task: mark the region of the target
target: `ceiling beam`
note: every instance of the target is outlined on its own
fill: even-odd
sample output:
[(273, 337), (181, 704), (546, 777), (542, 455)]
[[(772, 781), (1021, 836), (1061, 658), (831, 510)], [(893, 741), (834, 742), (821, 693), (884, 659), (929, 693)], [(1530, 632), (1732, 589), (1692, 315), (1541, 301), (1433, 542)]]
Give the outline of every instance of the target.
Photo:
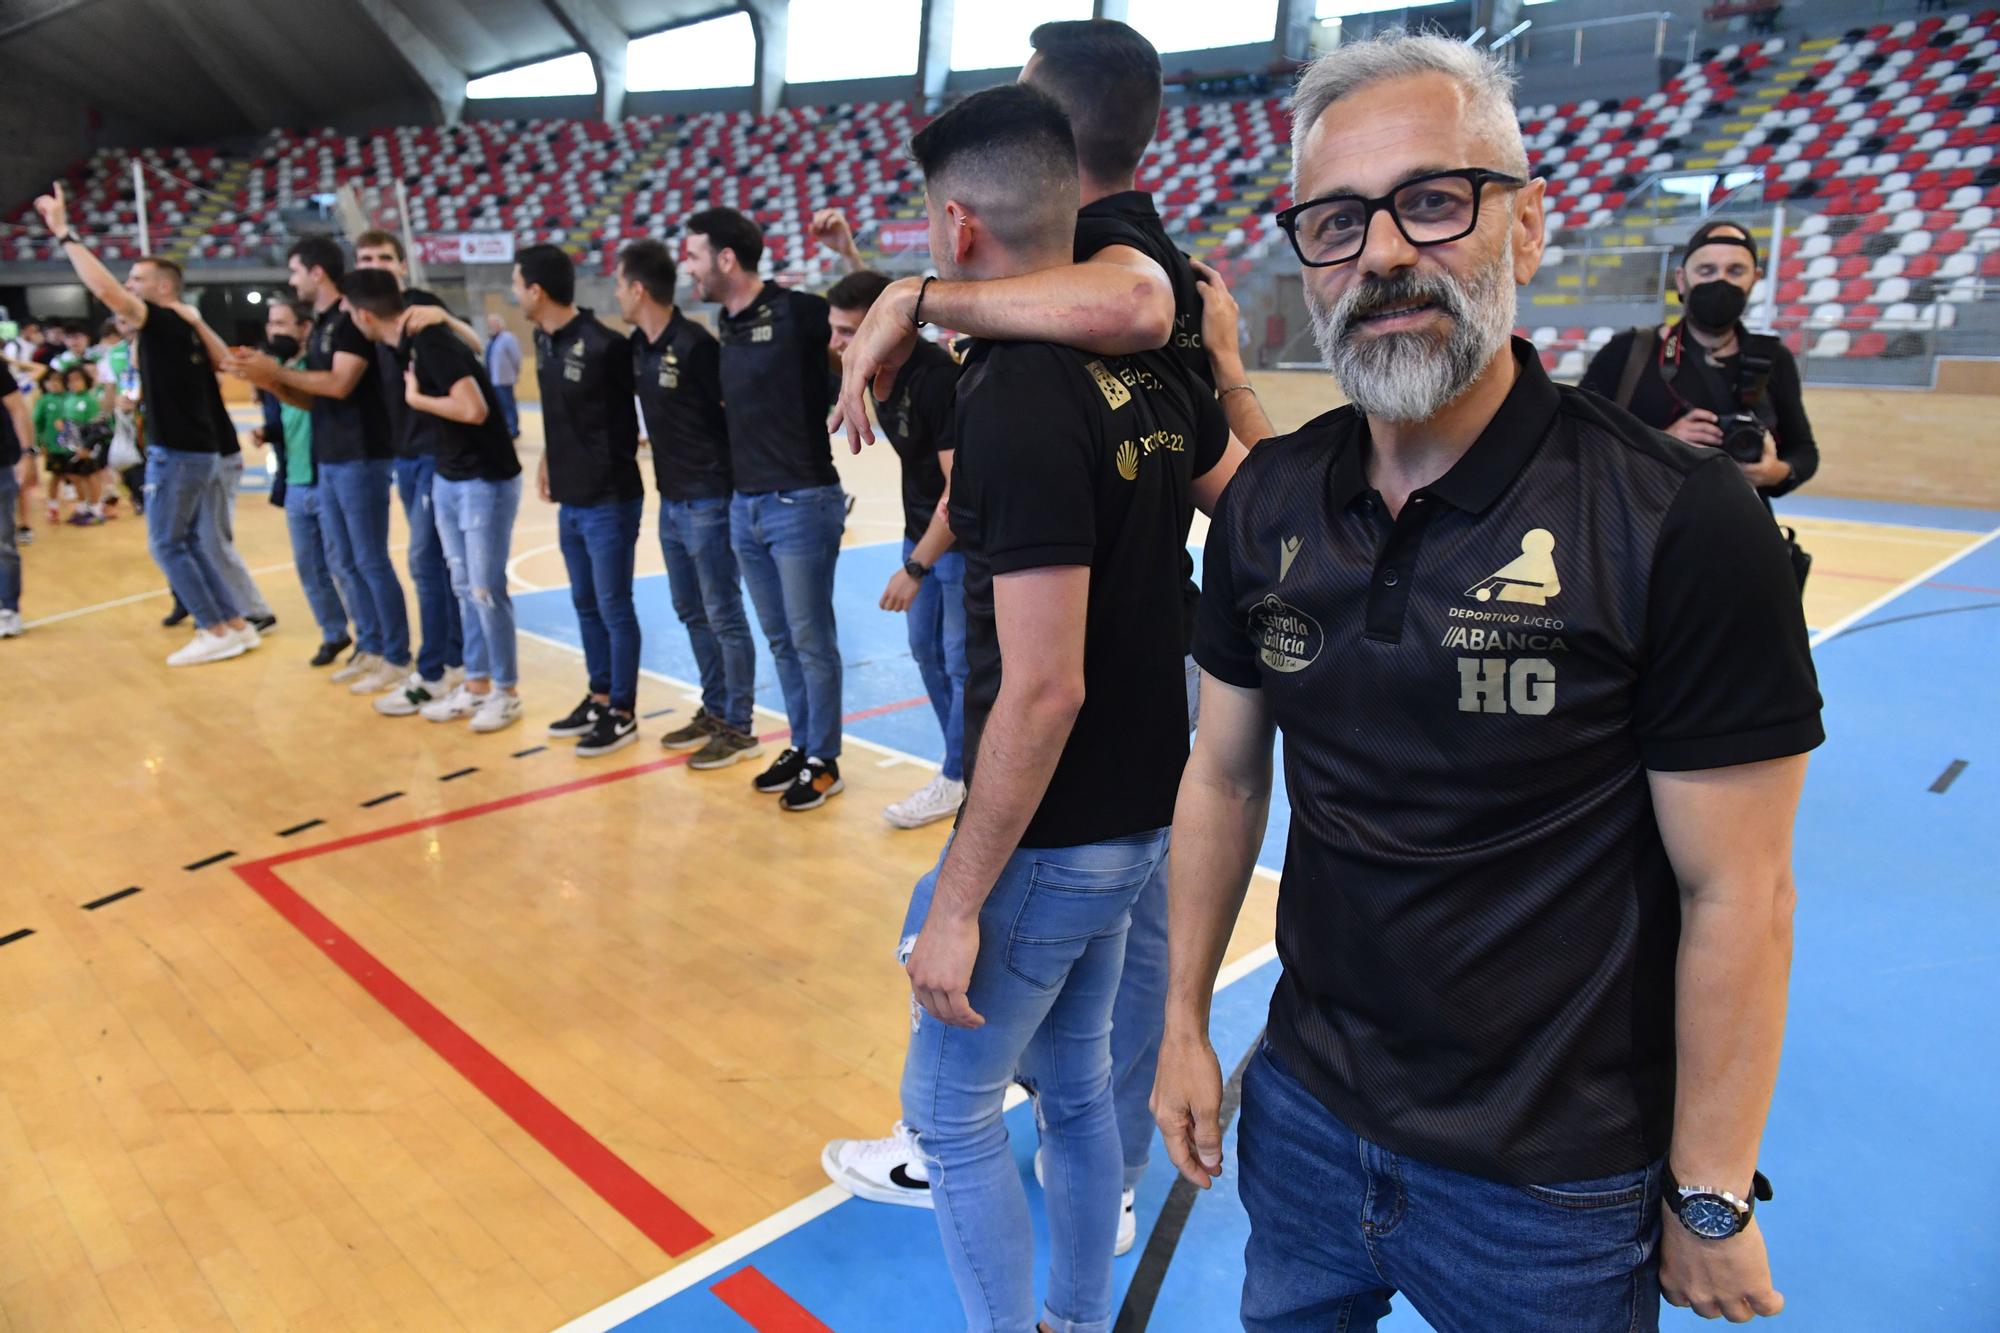
[(353, 0), (355, 7), (375, 26), (411, 73), (423, 83), (436, 103), (443, 123), (456, 124), (461, 118), (465, 100), (466, 72), (454, 62), (427, 36), (414, 25), (393, 0)]
[(602, 104), (603, 119), (614, 124), (621, 118), (627, 83), (627, 48), (630, 38), (618, 21), (601, 7), (597, 0), (542, 0), (543, 5), (583, 51), (590, 56), (596, 69)]
[(750, 15), (756, 42), (755, 53), (754, 99), (759, 113), (769, 114), (779, 107), (786, 84), (788, 41), (789, 0), (738, 0), (741, 9)]
[(274, 84), (256, 60), (245, 58), (228, 29), (199, 16), (190, 0), (151, 0), (151, 7), (167, 22), (197, 67), (259, 133), (286, 123), (285, 107), (273, 101), (267, 92)]

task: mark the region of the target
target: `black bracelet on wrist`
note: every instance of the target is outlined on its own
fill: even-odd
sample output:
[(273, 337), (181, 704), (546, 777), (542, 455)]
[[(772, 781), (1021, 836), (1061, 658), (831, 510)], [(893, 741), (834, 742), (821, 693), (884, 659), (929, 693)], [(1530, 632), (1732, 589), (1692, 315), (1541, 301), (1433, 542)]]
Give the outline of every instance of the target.
[(925, 327), (926, 323), (922, 316), (922, 310), (923, 302), (929, 286), (936, 279), (936, 275), (928, 275), (922, 281), (912, 315), (914, 326), (918, 328)]
[(72, 228), (67, 230), (55, 238), (59, 246), (71, 244), (85, 245), (83, 238)]

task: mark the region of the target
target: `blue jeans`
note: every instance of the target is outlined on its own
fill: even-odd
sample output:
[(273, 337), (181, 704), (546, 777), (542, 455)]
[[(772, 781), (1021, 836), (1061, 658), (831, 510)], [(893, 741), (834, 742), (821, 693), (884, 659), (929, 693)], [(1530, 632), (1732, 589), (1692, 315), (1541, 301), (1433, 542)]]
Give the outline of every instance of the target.
[(845, 522), (844, 493), (839, 485), (794, 491), (735, 495), (731, 505), (731, 543), (775, 665), (792, 733), (791, 744), (812, 757), (831, 760), (841, 755), (842, 668), (833, 603), (834, 572)]
[[(1170, 856), (1163, 856), (1155, 872), (1133, 904), (1126, 946), (1125, 965), (1114, 1007), (1111, 1046), (1113, 1099), (1124, 1160), (1124, 1188), (1136, 1189), (1147, 1168), (1156, 1125), (1149, 1105), (1163, 1032), (1168, 973), (1167, 892)], [(1192, 732), (1198, 713), (1199, 670), (1190, 655), (1185, 661), (1189, 727)]]
[(421, 639), (415, 659), (416, 672), (426, 681), (440, 681), (446, 670), (464, 665), (461, 613), (433, 512), (433, 484), (437, 465), (431, 455), (393, 460), (395, 483), (410, 531), (407, 562), (417, 599)]
[(452, 588), (460, 603), (463, 629), (463, 663), (468, 680), (490, 679), (497, 688), (513, 689), (519, 681), (515, 614), (506, 582), (512, 530), (523, 485), (519, 475), (506, 481), (469, 480), (460, 482), (434, 476), (432, 483), (436, 524), (449, 570)]
[(389, 497), (393, 466), (389, 458), (319, 464), (318, 483), (325, 522), (334, 533), (340, 552), (334, 559), (336, 576), (344, 563), (352, 570), (357, 586), (346, 602), (356, 624), (358, 650), (378, 656), (397, 667), (410, 663), (410, 632), (402, 587), (388, 552)]
[(285, 486), (284, 508), (294, 559), (294, 566), (323, 641), (334, 642), (347, 636), (348, 620), (344, 602), (329, 565), (319, 489), (316, 485), (295, 483)]
[[(941, 776), (954, 781), (963, 781), (964, 696), (969, 669), (966, 653), (966, 622), (964, 592), (964, 556), (956, 551), (948, 551), (938, 559), (907, 610), (907, 641), (942, 730), (945, 748)], [(903, 561), (908, 562), (917, 545), (906, 537), (903, 546)]]
[(209, 558), (221, 572), (233, 603), (241, 614), (267, 618), (271, 613), (233, 541), (233, 519), (244, 466), (243, 454), (221, 455), (215, 476), (204, 496), (204, 516), (197, 533)]
[(686, 629), (697, 666), (704, 707), (708, 714), (740, 732), (751, 731), (756, 668), (753, 642), (743, 606), (738, 569), (730, 541), (730, 500), (724, 497), (681, 502), (662, 500), (659, 518), (659, 535), (674, 610)]
[(19, 485), (14, 464), (0, 465), (0, 610), (18, 612), (21, 592), (21, 563), (18, 545), (16, 506), (19, 494)]
[(493, 384), (495, 397), (501, 409), (510, 437), (519, 438), (519, 418), (515, 384)]
[(198, 627), (211, 629), (240, 615), (223, 572), (210, 553), (211, 544), (202, 540), (201, 527), (209, 516), (204, 501), (220, 470), (220, 456), (214, 453), (177, 450), (154, 443), (146, 449), (146, 514), (149, 550), (177, 597), (182, 601)]
[(635, 708), (641, 640), (633, 597), (635, 551), (644, 500), (636, 499), (588, 506), (560, 505), (559, 543), (570, 581), (571, 599), (577, 614), (589, 678), (589, 691), (594, 695), (607, 695), (612, 709), (630, 714)]
[(1659, 1320), (1658, 1250), (1662, 1188), (1660, 1163), (1605, 1179), (1524, 1186), (1491, 1181), (1397, 1155), (1354, 1134), (1295, 1080), (1266, 1043), (1244, 1073), (1239, 1128), (1238, 1189), (1251, 1223), (1241, 1314), (1248, 1333), (1311, 1333), (1332, 1329), (1371, 1333), (1399, 1289), (1439, 1333), (1653, 1333)]
[[(1110, 1087), (1110, 1030), (1131, 904), (1166, 852), (1166, 829), (1087, 846), (1020, 850), (1010, 858), (980, 912), (980, 940), (968, 1002), (986, 1021), (975, 1030), (952, 1028), (915, 1007), (901, 1090), (903, 1112), (928, 1171), (944, 1251), (971, 1333), (1030, 1333), (1036, 1326), (1032, 1235), (1025, 1191), (1002, 1116), (1003, 1097), (1017, 1070), (1036, 1085), (1045, 1146), (1045, 1203), (1052, 1255), (1047, 1301), (1038, 1316), (1058, 1333), (1106, 1333), (1112, 1322), (1112, 1261), (1119, 1216), (1120, 1146)], [(904, 926), (904, 958), (928, 913), (938, 869), (918, 882)]]

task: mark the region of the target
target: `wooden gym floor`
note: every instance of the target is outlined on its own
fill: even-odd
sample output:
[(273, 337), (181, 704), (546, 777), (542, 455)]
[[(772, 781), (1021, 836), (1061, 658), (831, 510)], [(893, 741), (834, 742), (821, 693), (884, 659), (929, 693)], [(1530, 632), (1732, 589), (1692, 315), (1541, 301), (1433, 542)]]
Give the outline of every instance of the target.
[[(97, 530), (39, 529), (24, 555), (28, 636), (0, 646), (8, 709), (0, 771), (15, 806), (0, 894), (0, 998), (10, 1021), (0, 1073), (0, 1329), (552, 1329), (671, 1269), (821, 1192), (819, 1148), (828, 1137), (879, 1135), (895, 1117), (908, 991), (891, 955), (910, 884), (933, 861), (946, 830), (891, 831), (879, 809), (923, 782), (938, 746), (897, 619), (873, 607), (900, 532), (892, 453), (837, 458), (855, 495), (839, 600), (850, 712), (845, 794), (816, 814), (786, 818), (747, 789), (753, 766), (693, 775), (657, 748), (657, 736), (689, 714), (684, 645), (657, 576), (639, 587), (648, 640), (642, 744), (592, 763), (540, 734), (582, 691), (551, 507), (527, 500), (514, 535), (526, 722), (494, 737), (378, 715), (304, 664), (317, 639), (291, 571), (282, 516), (248, 490), (238, 506), (238, 543), (282, 623), (263, 649), (236, 662), (181, 672), (160, 663), (185, 635), (158, 627), (168, 603), (130, 515)], [(1917, 504), (2000, 508), (1985, 399), (1820, 393), (1810, 404), (1827, 445), (1827, 470), (1788, 516), (1817, 558), (1808, 622), (1830, 627), (1974, 545), (1982, 528)], [(1321, 376), (1259, 377), (1281, 428), (1337, 402)], [(1254, 965), (1270, 941), (1274, 884), (1260, 875), (1230, 955)], [(750, 1284), (725, 1300), (749, 1328), (785, 1298)], [(661, 570), (648, 516), (640, 574)]]

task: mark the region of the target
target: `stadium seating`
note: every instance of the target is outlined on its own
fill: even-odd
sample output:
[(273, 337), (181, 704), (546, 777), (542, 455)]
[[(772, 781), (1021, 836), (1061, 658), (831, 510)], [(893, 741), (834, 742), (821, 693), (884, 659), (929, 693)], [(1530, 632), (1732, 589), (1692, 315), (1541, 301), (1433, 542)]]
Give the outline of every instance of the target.
[[(149, 234), (155, 250), (168, 249), (183, 227), (202, 210), (203, 199), (190, 184), (213, 180), (218, 154), (212, 147), (100, 151), (71, 172), (66, 181), (73, 225), (98, 239), (100, 255), (111, 260), (128, 260), (139, 255), (137, 206), (134, 200), (130, 165), (135, 159), (145, 167)], [(23, 262), (54, 257), (54, 249), (30, 207), (25, 203), (8, 221), (12, 226), (0, 234), (0, 261)]]

